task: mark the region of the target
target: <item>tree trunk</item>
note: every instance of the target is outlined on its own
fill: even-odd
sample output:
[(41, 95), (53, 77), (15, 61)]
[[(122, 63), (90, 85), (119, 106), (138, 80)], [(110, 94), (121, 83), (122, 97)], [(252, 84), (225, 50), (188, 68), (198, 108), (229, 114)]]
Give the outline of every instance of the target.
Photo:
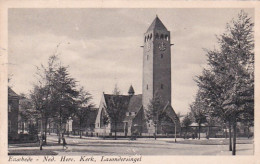
[(45, 133), (44, 131), (45, 135), (44, 133), (44, 140), (45, 138), (44, 143), (46, 146), (47, 142), (47, 120), (49, 119), (45, 118), (45, 131), (44, 129)]
[(51, 128), (50, 124), (51, 126), (51, 121), (49, 121), (48, 125), (49, 123), (49, 136), (51, 132)]
[(43, 142), (42, 138), (43, 134), (43, 118), (41, 118), (41, 131), (40, 135), (41, 133), (40, 140), (40, 150), (44, 149), (42, 148), (43, 146)]
[(236, 121), (233, 125), (233, 146), (232, 155), (236, 155)]
[(113, 139), (117, 140), (117, 125), (116, 120), (114, 124), (115, 126), (115, 138)]
[(62, 129), (61, 125), (62, 127), (62, 122), (60, 118), (59, 129), (59, 133), (58, 144), (62, 143), (61, 142), (61, 136)]
[(210, 135), (210, 126), (208, 126), (208, 130), (207, 139), (211, 138), (209, 137)]
[(155, 131), (154, 135), (155, 141), (157, 139), (157, 135), (156, 137), (157, 133), (157, 124), (155, 124)]
[(200, 131), (201, 125), (199, 123), (199, 126), (198, 130), (199, 128), (199, 133), (198, 138), (200, 141)]
[(187, 137), (188, 127), (186, 127), (186, 130), (184, 138), (185, 140)]
[(232, 151), (232, 137), (231, 134), (232, 136), (231, 129), (231, 123), (229, 121), (229, 151)]
[(250, 126), (248, 124), (247, 129), (247, 136), (249, 140), (250, 137)]
[(22, 133), (24, 133), (24, 122), (22, 120), (21, 125), (22, 123)]
[(82, 134), (81, 127), (81, 120), (80, 122), (80, 138), (82, 138)]

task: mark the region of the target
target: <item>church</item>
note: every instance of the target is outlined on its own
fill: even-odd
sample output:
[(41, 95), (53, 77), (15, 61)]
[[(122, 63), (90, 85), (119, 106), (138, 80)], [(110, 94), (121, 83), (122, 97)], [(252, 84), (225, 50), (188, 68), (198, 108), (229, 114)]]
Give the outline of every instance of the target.
[[(171, 45), (170, 33), (159, 18), (157, 15), (152, 23), (144, 34), (143, 57), (143, 71), (142, 94), (135, 95), (134, 89), (132, 85), (130, 87), (127, 95), (115, 95), (103, 93), (100, 103), (95, 123), (95, 132), (99, 134), (118, 132), (122, 132), (126, 136), (130, 136), (134, 131), (141, 135), (155, 133), (155, 128), (152, 121), (147, 121), (146, 116), (149, 104), (156, 94), (160, 96), (161, 103), (163, 104), (163, 113), (165, 113), (165, 118), (161, 120), (157, 127), (157, 133), (162, 134), (173, 134), (175, 130), (180, 128), (180, 123), (179, 119), (171, 105)], [(113, 120), (108, 111), (110, 103), (116, 97), (123, 105), (120, 107), (124, 114), (121, 118), (117, 120), (117, 126), (115, 127), (113, 123), (116, 120)], [(108, 118), (108, 124), (104, 124), (104, 118)]]

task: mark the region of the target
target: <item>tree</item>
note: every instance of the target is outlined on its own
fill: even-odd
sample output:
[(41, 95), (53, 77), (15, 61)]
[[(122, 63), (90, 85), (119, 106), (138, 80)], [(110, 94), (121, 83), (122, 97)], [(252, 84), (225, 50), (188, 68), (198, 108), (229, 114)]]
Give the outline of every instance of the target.
[(192, 124), (191, 113), (188, 113), (188, 115), (187, 113), (182, 121), (182, 126), (185, 127), (185, 132), (184, 139), (187, 138), (187, 134), (189, 126)]
[[(35, 115), (37, 114), (37, 111), (33, 110), (33, 106), (31, 100), (27, 98), (26, 98), (25, 94), (21, 93), (20, 95), (19, 106), (19, 114), (21, 119), (20, 120), (21, 124), (22, 122), (22, 131), (24, 134), (24, 127), (23, 123), (31, 121), (29, 122), (31, 122), (35, 119)], [(29, 124), (29, 125), (30, 127), (31, 123)]]
[(129, 99), (129, 97), (128, 96), (118, 95), (111, 95), (104, 108), (105, 108), (106, 112), (108, 115), (110, 122), (114, 127), (115, 135), (115, 141), (117, 138), (117, 127), (120, 122), (121, 122), (125, 115)]
[(113, 95), (120, 95), (121, 93), (120, 89), (118, 87), (116, 83), (113, 91)]
[[(54, 75), (58, 65), (58, 59), (56, 55), (53, 55), (49, 57), (47, 66), (44, 66), (42, 63), (40, 67), (36, 67), (37, 69), (36, 75), (37, 81), (34, 85), (33, 89), (31, 92), (31, 96), (30, 96), (36, 110), (39, 111), (41, 119), (41, 136), (45, 136), (45, 145), (47, 142), (47, 126), (48, 120), (55, 112), (53, 104), (53, 87), (55, 82)], [(43, 126), (44, 128), (44, 135), (43, 132)]]
[(163, 112), (164, 106), (161, 98), (156, 92), (154, 96), (152, 99), (151, 99), (149, 104), (148, 105), (148, 110), (146, 112), (146, 118), (148, 123), (152, 123), (154, 127), (155, 131), (154, 136), (156, 141), (157, 129), (158, 131), (158, 125), (160, 121), (163, 116)]
[[(249, 120), (253, 120), (254, 89), (254, 42), (253, 29), (254, 23), (252, 23), (252, 19), (243, 11), (238, 14), (238, 18), (233, 20), (230, 24), (227, 24), (226, 32), (218, 37), (219, 50), (207, 51), (209, 69), (205, 69), (202, 75), (198, 77), (198, 85), (200, 89), (204, 91), (204, 99), (208, 101), (209, 109), (213, 110), (213, 114), (220, 118), (225, 122), (229, 122), (230, 133), (231, 135), (231, 126), (233, 129), (233, 145), (232, 154), (236, 155), (236, 127), (238, 121)], [(246, 119), (246, 116), (251, 117), (251, 119)], [(231, 137), (230, 142), (231, 144)]]
[(31, 98), (35, 108), (37, 110), (40, 112), (41, 120), (41, 133), (43, 136), (43, 127), (44, 125), (45, 138), (44, 136), (46, 142), (47, 126), (50, 118), (54, 120), (59, 125), (58, 129), (59, 135), (59, 144), (61, 137), (61, 131), (63, 136), (64, 129), (62, 129), (62, 124), (65, 124), (68, 118), (75, 114), (77, 107), (76, 99), (78, 95), (78, 91), (76, 89), (76, 80), (70, 76), (68, 71), (68, 67), (63, 66), (56, 54), (49, 57), (47, 66), (41, 65), (41, 67), (37, 67), (37, 71), (36, 76), (38, 80), (33, 89), (31, 93)]
[(198, 130), (199, 136), (198, 134), (198, 139), (200, 139), (201, 124), (205, 123), (207, 121), (206, 118), (206, 113), (205, 104), (201, 96), (201, 94), (199, 91), (196, 96), (195, 102), (191, 105), (190, 106), (191, 113), (193, 118), (194, 118), (194, 120), (198, 125), (199, 126)]
[(59, 137), (58, 141), (60, 144), (61, 138), (61, 134), (63, 137), (65, 130), (62, 126), (62, 125), (66, 124), (67, 120), (71, 117), (76, 113), (77, 105), (78, 105), (76, 100), (79, 93), (78, 92), (76, 88), (76, 81), (74, 78), (70, 77), (67, 67), (60, 65), (54, 74), (53, 93), (53, 95), (52, 104), (55, 109), (57, 109), (55, 115), (59, 123), (59, 128), (58, 133)]
[[(214, 51), (207, 51), (208, 61), (211, 68), (210, 70), (204, 69), (201, 75), (197, 77), (196, 81), (199, 88), (201, 99), (203, 99), (205, 108), (207, 109), (208, 116), (211, 117), (217, 117), (221, 119), (224, 123), (228, 124), (229, 130), (229, 150), (232, 151), (231, 130), (232, 123), (231, 122), (231, 116), (230, 118), (231, 113), (227, 112), (226, 111), (223, 104), (225, 100), (225, 98), (221, 95), (224, 95), (227, 91), (228, 85), (229, 85), (228, 81), (222, 80), (225, 79), (229, 80), (224, 73), (226, 71), (221, 63), (216, 62), (214, 62), (218, 60), (214, 60), (219, 57), (220, 59), (224, 56), (221, 57), (222, 54), (218, 52)], [(216, 69), (216, 67), (218, 68), (220, 69)]]
[(46, 96), (45, 89), (39, 86), (36, 86), (35, 84), (33, 91), (31, 91), (31, 99), (35, 110), (39, 112), (40, 117), (41, 121), (41, 128), (40, 145), (40, 150), (42, 150), (43, 142), (43, 122), (42, 124), (45, 115), (46, 109)]
[(77, 97), (77, 106), (78, 106), (75, 115), (76, 113), (76, 115), (79, 119), (80, 136), (81, 139), (82, 137), (82, 126), (83, 124), (89, 116), (90, 110), (94, 107), (93, 103), (90, 102), (92, 98), (92, 97), (89, 92), (85, 91), (85, 90), (82, 86), (79, 90), (79, 93)]

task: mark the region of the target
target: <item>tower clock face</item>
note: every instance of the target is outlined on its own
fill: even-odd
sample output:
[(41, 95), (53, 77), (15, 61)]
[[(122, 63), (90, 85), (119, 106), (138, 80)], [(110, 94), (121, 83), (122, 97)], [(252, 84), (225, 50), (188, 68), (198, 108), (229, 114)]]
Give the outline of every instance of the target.
[(151, 47), (151, 45), (152, 44), (148, 43), (146, 45), (146, 51), (150, 51)]
[(159, 50), (161, 51), (165, 51), (166, 49), (166, 44), (164, 42), (160, 42), (162, 43), (159, 43)]

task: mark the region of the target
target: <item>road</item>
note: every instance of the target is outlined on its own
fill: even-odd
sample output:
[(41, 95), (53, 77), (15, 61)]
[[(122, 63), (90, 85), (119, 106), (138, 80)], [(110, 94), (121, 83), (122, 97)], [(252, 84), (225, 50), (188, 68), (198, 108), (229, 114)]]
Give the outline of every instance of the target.
[[(48, 145), (43, 147), (45, 153), (52, 153), (56, 155), (231, 155), (231, 151), (228, 151), (228, 147), (227, 143), (228, 139), (213, 139), (207, 140), (202, 138), (201, 141), (195, 140), (189, 140), (177, 139), (177, 143), (174, 143), (174, 139), (170, 138), (160, 138), (156, 140), (152, 138), (139, 138), (133, 141), (126, 139), (117, 139), (119, 140), (108, 139), (104, 140), (99, 138), (89, 138), (85, 137), (81, 139), (77, 136), (66, 137), (66, 141), (68, 144), (68, 149), (64, 151), (62, 145), (57, 145), (57, 136), (53, 135), (49, 136), (47, 136)], [(11, 154), (24, 154), (22, 155), (31, 154), (38, 154), (42, 155), (37, 144), (11, 144), (8, 149)], [(237, 150), (237, 155), (253, 155), (253, 144), (252, 140), (244, 139), (238, 139)], [(205, 142), (206, 144), (202, 144)]]

